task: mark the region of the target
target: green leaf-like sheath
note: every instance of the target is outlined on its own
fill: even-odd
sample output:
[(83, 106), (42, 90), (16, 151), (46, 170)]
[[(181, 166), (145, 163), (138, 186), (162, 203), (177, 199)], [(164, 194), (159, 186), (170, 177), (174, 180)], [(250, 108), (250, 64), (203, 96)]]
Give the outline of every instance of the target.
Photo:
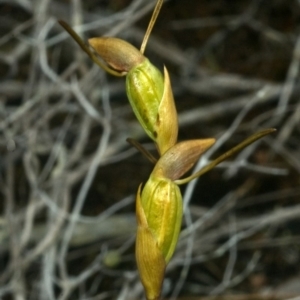
[(149, 228), (155, 237), (157, 241), (159, 249), (161, 250), (166, 261), (168, 263), (174, 252), (178, 239), (180, 231), (182, 219), (182, 196), (179, 187), (172, 181), (166, 178), (158, 178), (150, 176), (142, 192), (141, 201)]
[(157, 119), (159, 105), (162, 99), (164, 88), (164, 80), (161, 72), (153, 65), (152, 65), (148, 59), (145, 59), (141, 64), (136, 67), (132, 68), (128, 73), (126, 77), (126, 88), (127, 94), (129, 101), (138, 120), (150, 138), (154, 141), (156, 141), (157, 133), (155, 127)]

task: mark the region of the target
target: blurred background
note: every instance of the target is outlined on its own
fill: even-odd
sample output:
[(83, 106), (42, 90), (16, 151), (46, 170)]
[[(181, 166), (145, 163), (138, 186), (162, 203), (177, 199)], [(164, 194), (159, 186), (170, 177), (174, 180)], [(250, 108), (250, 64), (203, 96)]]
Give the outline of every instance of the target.
[[(127, 137), (135, 138), (157, 157), (156, 150), (135, 119), (126, 98), (124, 78), (114, 78), (97, 67), (57, 23), (59, 19), (68, 22), (83, 39), (105, 35), (121, 37), (139, 48), (155, 4), (155, 0), (59, 0), (0, 0), (0, 287), (0, 299), (79, 300), (113, 299), (124, 300), (143, 299), (143, 290), (138, 277), (134, 256), (135, 227), (135, 194), (140, 183), (146, 181), (153, 167), (142, 155), (125, 142)], [(204, 155), (195, 168), (200, 168), (253, 133), (264, 128), (275, 127), (278, 131), (256, 143), (202, 177), (182, 188), (185, 212), (181, 237), (177, 250), (167, 270), (162, 295), (167, 299), (300, 299), (300, 279), (300, 141), (299, 63), (300, 55), (300, 2), (295, 0), (214, 0), (170, 0), (164, 4), (144, 54), (160, 69), (165, 65), (170, 73), (180, 123), (179, 140), (213, 137), (217, 138), (217, 144)]]

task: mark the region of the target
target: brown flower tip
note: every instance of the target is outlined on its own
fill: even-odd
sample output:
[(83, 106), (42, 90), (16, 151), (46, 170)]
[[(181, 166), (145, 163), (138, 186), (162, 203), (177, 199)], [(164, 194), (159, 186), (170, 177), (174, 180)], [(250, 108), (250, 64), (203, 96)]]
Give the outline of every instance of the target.
[(146, 59), (143, 54), (131, 44), (121, 39), (109, 37), (101, 37), (97, 38), (93, 38), (89, 39), (89, 43), (104, 61), (110, 66), (114, 69), (121, 72), (128, 72), (134, 67), (138, 65)]
[(179, 178), (192, 168), (197, 161), (203, 153), (215, 143), (215, 139), (211, 138), (205, 139), (192, 140), (181, 142), (175, 145), (168, 150), (158, 161), (153, 171), (152, 175), (159, 177), (164, 177), (174, 181)]

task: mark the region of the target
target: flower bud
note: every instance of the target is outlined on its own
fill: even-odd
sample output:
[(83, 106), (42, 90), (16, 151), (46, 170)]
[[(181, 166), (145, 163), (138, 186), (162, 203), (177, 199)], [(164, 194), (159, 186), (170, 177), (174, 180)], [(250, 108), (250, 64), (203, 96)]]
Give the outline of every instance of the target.
[(171, 147), (177, 142), (178, 127), (177, 114), (172, 92), (169, 76), (165, 67), (164, 72), (165, 78), (163, 78), (162, 74), (155, 66), (151, 64), (149, 60), (145, 60), (142, 64), (134, 68), (128, 73), (126, 81), (126, 89), (129, 100), (137, 118), (149, 137), (156, 142), (159, 151), (161, 155), (167, 151)]
[(126, 81), (126, 90), (129, 101), (138, 120), (148, 135), (156, 144), (161, 155), (176, 143), (177, 139), (178, 129), (177, 115), (168, 72), (164, 69), (164, 79), (161, 72), (136, 48), (127, 42), (117, 38), (105, 38), (93, 38), (89, 40), (90, 44), (106, 63), (115, 70), (123, 74), (127, 74)]
[(129, 43), (123, 40), (118, 38), (108, 37), (98, 37), (89, 39), (89, 43), (104, 61), (110, 66), (114, 69), (118, 71), (127, 73), (133, 68), (141, 64), (146, 58), (139, 50)]
[(154, 169), (144, 187), (142, 193), (140, 186), (137, 194), (136, 207), (136, 211), (138, 226), (136, 248), (136, 257), (141, 280), (145, 288), (147, 299), (158, 299), (164, 275), (166, 265), (169, 261), (174, 253), (179, 236), (182, 219), (182, 198), (180, 190), (178, 186), (174, 181), (188, 171), (194, 164), (202, 153), (214, 143), (214, 139), (208, 139), (204, 140), (194, 140), (180, 143), (173, 146), (158, 160)]
[(153, 299), (159, 299), (161, 288), (163, 282), (166, 265), (166, 263), (162, 253), (158, 246), (157, 241), (151, 229), (148, 224), (143, 207), (142, 207), (140, 194), (141, 192), (141, 185), (138, 190), (136, 204), (137, 225), (136, 248), (136, 259), (139, 272), (142, 283), (145, 289), (146, 295), (148, 300)]
[(137, 206), (136, 210), (138, 225), (136, 244), (136, 257), (141, 280), (145, 288), (147, 299), (158, 299), (160, 292), (166, 266), (173, 254), (177, 243), (181, 226), (182, 214), (182, 198), (178, 186), (168, 179), (156, 178), (150, 177), (145, 186), (142, 193), (140, 193), (140, 187), (137, 196)]
[(155, 141), (157, 136), (155, 129), (155, 125), (157, 117), (158, 108), (162, 98), (164, 89), (164, 84), (163, 77), (160, 71), (147, 59), (142, 63), (138, 66), (134, 68), (127, 74), (126, 81), (126, 88), (127, 94), (129, 101), (138, 120), (150, 138)]
[(143, 208), (148, 225), (152, 232), (159, 248), (161, 250), (166, 263), (168, 263), (174, 252), (178, 239), (181, 226), (182, 214), (182, 199), (179, 187), (169, 179), (165, 178), (158, 178), (151, 175), (141, 194), (141, 204)]
[(154, 168), (152, 172), (153, 176), (167, 178), (173, 181), (177, 180), (183, 175), (190, 170), (200, 157), (203, 153), (215, 143), (215, 138), (209, 138), (207, 139), (203, 139), (191, 140), (185, 141), (178, 143), (172, 147), (159, 159)]

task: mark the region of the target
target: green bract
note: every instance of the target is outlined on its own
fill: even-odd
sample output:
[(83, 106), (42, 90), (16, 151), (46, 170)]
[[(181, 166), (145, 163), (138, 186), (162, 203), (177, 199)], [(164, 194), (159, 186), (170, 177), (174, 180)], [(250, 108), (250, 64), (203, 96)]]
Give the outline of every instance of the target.
[(156, 142), (160, 155), (165, 152), (176, 143), (178, 130), (177, 117), (169, 76), (167, 71), (165, 68), (165, 79), (159, 70), (147, 59), (139, 65), (131, 69), (127, 75), (126, 84), (127, 95), (134, 112), (137, 118), (145, 131), (152, 140)]
[(164, 88), (164, 82), (163, 77), (160, 71), (147, 59), (136, 67), (132, 68), (128, 73), (126, 79), (126, 88), (127, 94), (129, 101), (138, 120), (150, 138), (155, 141), (157, 137), (157, 133), (155, 127), (159, 105), (162, 99)]
[(174, 252), (177, 243), (182, 221), (182, 198), (179, 187), (169, 179), (165, 178), (158, 178), (151, 176), (147, 182), (141, 194), (141, 201), (149, 227), (151, 230), (157, 242), (157, 244), (162, 253), (166, 263), (168, 263)]

